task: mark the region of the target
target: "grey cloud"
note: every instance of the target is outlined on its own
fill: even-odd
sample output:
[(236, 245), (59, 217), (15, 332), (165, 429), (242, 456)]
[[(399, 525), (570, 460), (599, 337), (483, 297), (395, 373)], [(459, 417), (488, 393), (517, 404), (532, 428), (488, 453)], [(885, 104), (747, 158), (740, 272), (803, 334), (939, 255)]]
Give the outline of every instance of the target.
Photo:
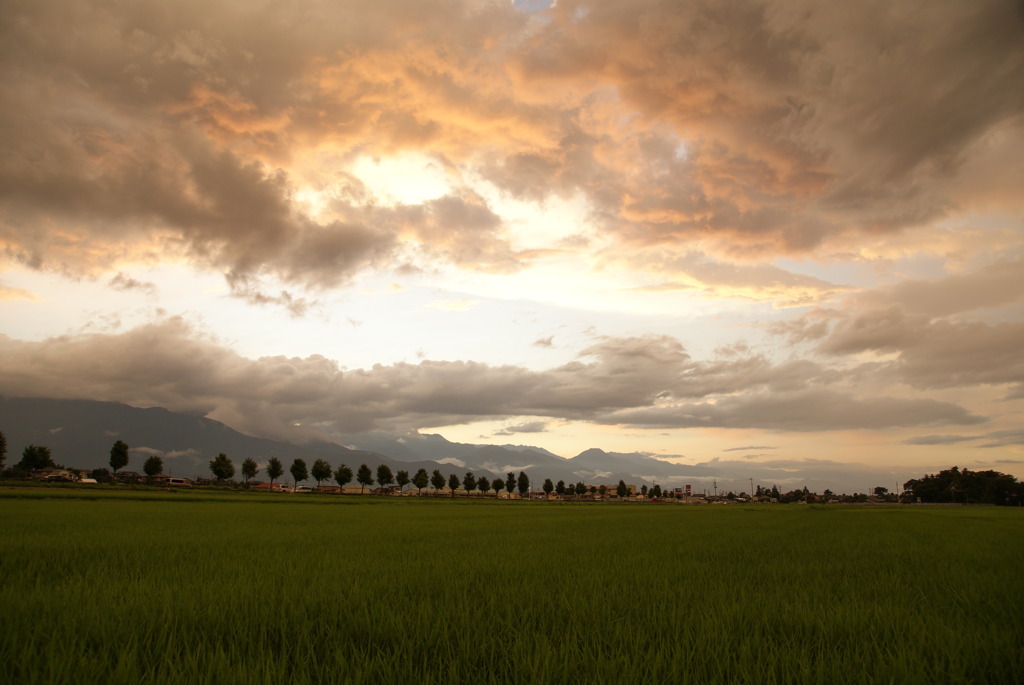
[[(316, 119), (325, 112), (347, 118), (312, 89), (310, 66), (339, 58), (339, 52), (390, 44), (389, 32), (431, 12), (417, 3), (369, 4), (364, 11), (311, 5), (240, 14), (228, 3), (125, 7), (109, 12), (89, 2), (5, 6), (0, 57), (0, 123), (11, 135), (0, 169), (0, 201), (7, 217), (0, 226), (8, 257), (33, 267), (80, 273), (105, 269), (113, 256), (189, 255), (199, 265), (253, 278), (266, 271), (292, 283), (329, 288), (343, 283), (357, 270), (394, 254), (394, 227), (381, 212), (361, 222), (314, 223), (295, 209), (291, 195), (293, 179), (286, 169), (298, 137), (315, 145), (332, 139), (331, 125)], [(508, 271), (516, 262), (495, 232), (496, 215), (457, 198), (440, 198), (427, 208), (448, 244), (439, 253), (464, 265), (486, 259)], [(372, 125), (380, 111), (360, 112), (363, 124)], [(76, 40), (63, 39), (69, 21), (75, 21)], [(487, 28), (486, 11), (466, 13)], [(379, 138), (383, 130), (367, 128), (362, 132)], [(471, 34), (486, 41), (486, 30)]]
[(919, 388), (942, 388), (981, 384), (1000, 384), (1024, 382), (1024, 349), (1019, 342), (1024, 339), (1024, 323), (1014, 322), (991, 324), (980, 322), (959, 322), (939, 321), (922, 328), (914, 344), (903, 351), (894, 368), (907, 383)]
[[(695, 242), (747, 263), (774, 251), (805, 253), (839, 235), (896, 230), (970, 207), (983, 190), (965, 178), (1012, 178), (1020, 154), (994, 155), (990, 148), (1024, 149), (1015, 121), (1023, 110), (1024, 51), (1019, 10), (996, 0), (957, 4), (914, 1), (895, 13), (883, 5), (762, 2), (590, 2), (583, 18), (576, 2), (557, 3), (547, 23), (536, 23), (507, 4), (439, 2), (286, 3), (255, 12), (227, 2), (140, 3), (112, 8), (99, 2), (6, 3), (0, 28), (0, 123), (8, 143), (0, 167), (1, 234), (9, 256), (27, 265), (75, 272), (101, 270), (112, 256), (183, 252), (205, 266), (250, 276), (264, 268), (294, 283), (333, 288), (357, 270), (392, 255), (397, 238), (385, 215), (318, 225), (299, 216), (290, 193), (296, 157), (327, 148), (343, 156), (426, 150), (458, 170), (481, 173), (509, 194), (534, 199), (584, 192), (598, 220), (616, 240), (689, 253)], [(502, 271), (519, 268), (490, 209), (461, 197), (424, 205), (409, 231), (454, 263)], [(1000, 202), (1019, 210), (1020, 198), (1007, 183)], [(91, 245), (92, 262), (78, 248)]]
[(985, 418), (971, 413), (955, 404), (927, 399), (876, 398), (869, 400), (858, 399), (832, 391), (815, 390), (774, 395), (758, 394), (724, 398), (714, 403), (685, 404), (627, 409), (608, 413), (598, 419), (604, 423), (628, 425), (647, 428), (681, 428), (694, 427), (757, 428), (780, 431), (797, 431), (879, 429), (919, 425), (969, 425), (985, 422)]
[(547, 422), (541, 421), (532, 421), (520, 423), (515, 425), (507, 426), (501, 430), (494, 433), (494, 435), (508, 436), (523, 433), (539, 433), (547, 431)]
[[(984, 420), (953, 404), (923, 399), (878, 398), (864, 401), (827, 389), (795, 389), (794, 380), (818, 373), (817, 368), (773, 368), (762, 360), (754, 360), (755, 375), (742, 361), (708, 365), (693, 361), (678, 342), (665, 337), (606, 339), (583, 352), (581, 361), (544, 371), (463, 361), (404, 363), (347, 371), (325, 357), (245, 359), (199, 334), (178, 318), (123, 333), (56, 338), (36, 343), (0, 338), (0, 389), (8, 395), (98, 399), (202, 413), (245, 432), (277, 438), (306, 439), (322, 435), (321, 428), (342, 434), (378, 428), (411, 428), (511, 416), (536, 416), (650, 427), (703, 427), (760, 428), (782, 431), (839, 430), (921, 425), (975, 424)], [(708, 401), (667, 405), (677, 393), (698, 396)]]
[(910, 316), (900, 307), (894, 305), (881, 309), (869, 311), (845, 318), (836, 323), (830, 334), (822, 343), (819, 349), (824, 353), (837, 355), (854, 353), (867, 350), (894, 351), (913, 346), (918, 342), (928, 324), (928, 318), (920, 315)]
[(981, 155), (985, 135), (1021, 113), (1024, 101), (1017, 86), (1024, 74), (1020, 13), (1007, 2), (987, 2), (956, 6), (918, 2), (896, 15), (880, 5), (826, 6), (814, 3), (676, 3), (665, 0), (623, 6), (612, 3), (589, 3), (586, 20), (574, 21), (574, 3), (562, 3), (544, 34), (545, 50), (521, 55), (522, 69), (532, 78), (572, 83), (587, 76), (614, 82), (630, 103), (687, 136), (688, 158), (671, 162), (681, 172), (663, 177), (630, 169), (638, 183), (615, 179), (621, 187), (607, 197), (635, 197), (622, 213), (639, 240), (683, 241), (695, 234), (728, 236), (740, 242), (731, 249), (806, 251), (833, 233), (894, 230), (924, 222), (950, 211), (965, 162)]
[(877, 288), (852, 297), (851, 305), (861, 308), (881, 307), (887, 305), (898, 306), (906, 312), (934, 317), (951, 315), (1015, 302), (1024, 296), (1024, 260), (1018, 258), (1001, 260), (976, 270), (928, 281), (916, 280), (906, 280), (894, 285)]
[(937, 445), (948, 445), (979, 440), (979, 436), (949, 435), (927, 435), (910, 438), (903, 441), (903, 444), (910, 445), (928, 446)]
[(1024, 429), (1009, 429), (1011, 430), (995, 431), (987, 434), (983, 437), (990, 441), (980, 446), (986, 448), (1001, 447), (1011, 445), (1024, 445)]
[(956, 444), (966, 442), (988, 441), (977, 447), (986, 448), (1003, 447), (1013, 445), (1024, 444), (1024, 429), (1009, 429), (1011, 430), (994, 431), (973, 436), (961, 435), (928, 435), (911, 438), (903, 442), (908, 445), (920, 445), (924, 446)]
[(119, 273), (109, 281), (110, 286), (118, 290), (139, 290), (149, 295), (155, 295), (157, 291), (155, 284), (148, 282), (139, 281), (123, 273)]

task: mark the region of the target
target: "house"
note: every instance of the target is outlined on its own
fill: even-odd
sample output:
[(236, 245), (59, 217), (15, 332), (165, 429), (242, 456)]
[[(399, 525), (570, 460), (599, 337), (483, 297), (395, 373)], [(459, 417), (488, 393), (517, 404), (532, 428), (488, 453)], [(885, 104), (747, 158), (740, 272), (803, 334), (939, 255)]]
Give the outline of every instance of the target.
[(31, 477), (35, 480), (43, 482), (74, 482), (78, 481), (78, 473), (69, 469), (47, 467), (35, 470), (31, 472)]

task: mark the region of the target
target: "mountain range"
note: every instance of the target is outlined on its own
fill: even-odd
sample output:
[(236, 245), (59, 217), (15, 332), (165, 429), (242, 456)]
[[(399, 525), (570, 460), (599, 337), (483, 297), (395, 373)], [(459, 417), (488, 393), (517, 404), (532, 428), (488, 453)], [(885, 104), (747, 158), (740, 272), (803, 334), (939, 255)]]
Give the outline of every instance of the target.
[(210, 477), (209, 462), (222, 451), (239, 467), (244, 458), (252, 457), (262, 469), (271, 457), (278, 457), (287, 469), (294, 458), (304, 459), (309, 467), (317, 459), (324, 459), (334, 468), (343, 463), (355, 468), (364, 463), (374, 470), (380, 463), (412, 473), (421, 468), (462, 477), (466, 471), (489, 477), (525, 471), (538, 488), (545, 478), (568, 483), (615, 484), (620, 480), (639, 486), (643, 484), (676, 487), (691, 484), (696, 492), (748, 491), (753, 485), (777, 485), (784, 490), (806, 487), (821, 493), (826, 487), (839, 492), (866, 492), (879, 484), (891, 489), (922, 471), (896, 467), (877, 467), (819, 459), (794, 460), (781, 455), (777, 458), (713, 457), (696, 464), (678, 464), (641, 453), (620, 453), (591, 448), (567, 459), (537, 446), (458, 444), (436, 434), (376, 432), (344, 435), (330, 441), (296, 444), (247, 435), (203, 416), (99, 401), (0, 397), (0, 430), (7, 438), (9, 466), (17, 462), (24, 447), (30, 444), (49, 446), (56, 462), (83, 469), (108, 467), (111, 444), (120, 438), (130, 446), (129, 470), (140, 472), (148, 455), (161, 455), (167, 475)]
[(128, 470), (142, 471), (142, 462), (150, 455), (162, 456), (165, 474), (209, 478), (209, 461), (223, 451), (237, 465), (250, 456), (262, 469), (271, 457), (278, 457), (287, 468), (293, 459), (303, 458), (310, 466), (315, 459), (324, 459), (334, 468), (343, 463), (355, 467), (364, 463), (374, 469), (380, 464), (413, 473), (420, 468), (461, 476), (467, 471), (490, 477), (526, 470), (538, 487), (544, 478), (590, 484), (641, 483), (681, 484), (687, 476), (709, 476), (702, 467), (682, 466), (638, 453), (613, 453), (591, 448), (568, 460), (539, 447), (516, 445), (481, 445), (454, 443), (437, 434), (395, 434), (380, 432), (344, 436), (347, 446), (331, 442), (294, 444), (242, 434), (217, 421), (202, 416), (173, 412), (162, 408), (138, 408), (116, 403), (81, 400), (0, 397), (0, 430), (6, 435), (9, 452), (8, 466), (17, 462), (21, 451), (29, 444), (49, 446), (55, 462), (82, 469), (107, 468), (111, 444), (121, 439), (131, 447)]

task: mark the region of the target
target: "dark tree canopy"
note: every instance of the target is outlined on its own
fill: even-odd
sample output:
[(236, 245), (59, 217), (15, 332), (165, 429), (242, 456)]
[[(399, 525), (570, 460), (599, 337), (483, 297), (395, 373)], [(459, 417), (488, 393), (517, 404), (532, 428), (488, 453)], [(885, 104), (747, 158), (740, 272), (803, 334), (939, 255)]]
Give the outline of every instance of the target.
[(334, 473), (335, 480), (342, 488), (353, 480), (353, 472), (351, 468), (342, 463)]
[(31, 444), (24, 448), (21, 461), (17, 465), (19, 468), (31, 471), (46, 468), (53, 468), (56, 466), (53, 460), (50, 448), (43, 446), (37, 446)]
[(295, 484), (297, 485), (298, 482), (307, 480), (309, 477), (307, 466), (304, 460), (300, 458), (296, 458), (291, 465), (289, 470)]
[(434, 469), (430, 479), (430, 483), (433, 488), (438, 491), (443, 489), (445, 484), (445, 478), (438, 469)]
[(482, 494), (486, 495), (491, 486), (489, 479), (485, 476), (481, 476), (477, 481), (477, 487)]
[(283, 475), (283, 466), (281, 462), (278, 458), (274, 457), (268, 461), (267, 470), (267, 474), (270, 479), (272, 484)]
[(491, 485), (497, 496), (500, 491), (504, 488), (505, 484), (504, 479), (497, 477), (492, 481)]
[(385, 488), (393, 482), (394, 482), (394, 477), (390, 467), (384, 464), (380, 464), (377, 468), (377, 481), (381, 488)]
[(465, 474), (463, 478), (462, 483), (463, 486), (468, 493), (474, 491), (477, 487), (477, 482), (476, 478), (473, 473), (470, 471)]
[(990, 470), (972, 471), (955, 466), (933, 475), (929, 474), (919, 479), (913, 479), (904, 484), (905, 491), (909, 491), (914, 499), (929, 503), (974, 503), (1004, 505), (1016, 505), (1024, 503), (1024, 485), (1011, 475)]
[(145, 460), (143, 468), (145, 475), (149, 477), (153, 477), (162, 474), (163, 466), (162, 458), (153, 454)]
[(362, 464), (359, 468), (356, 475), (356, 480), (362, 486), (365, 492), (365, 487), (372, 485), (374, 481), (372, 472), (366, 464)]
[(0, 431), (0, 469), (2, 469), (5, 460), (7, 455), (7, 443), (5, 435)]
[(322, 459), (317, 459), (312, 466), (311, 472), (312, 478), (316, 481), (318, 489), (322, 481), (329, 480), (332, 474), (332, 470), (328, 462)]
[(430, 482), (429, 477), (425, 469), (422, 468), (417, 471), (412, 480), (413, 485), (421, 492)]
[(109, 463), (112, 471), (116, 476), (118, 470), (125, 467), (129, 461), (129, 446), (121, 440), (117, 440), (110, 449)]
[(620, 480), (616, 488), (616, 493), (619, 498), (624, 498), (628, 493), (628, 489), (623, 480)]
[(550, 495), (553, 490), (554, 492), (555, 487), (550, 478), (546, 478), (543, 483), (542, 488), (546, 495)]
[(395, 477), (395, 481), (399, 488), (404, 491), (405, 486), (410, 482), (410, 477), (408, 471), (404, 470), (397, 470)]
[(507, 474), (507, 478), (505, 482), (505, 488), (511, 495), (514, 491), (516, 487), (516, 478), (514, 473), (510, 472)]
[(251, 458), (246, 458), (243, 462), (241, 469), (242, 476), (246, 482), (255, 477), (259, 469), (255, 461)]
[(527, 475), (524, 471), (520, 471), (517, 480), (517, 484), (518, 490), (521, 496), (525, 496), (528, 492), (530, 488), (530, 483), (529, 479)]
[(555, 487), (555, 491), (559, 496), (563, 496), (566, 492), (566, 486), (563, 480), (559, 480)]
[(460, 484), (458, 477), (454, 473), (449, 475), (448, 484), (452, 497), (454, 497), (455, 492), (458, 488)]
[(209, 467), (215, 478), (219, 481), (226, 480), (232, 478), (235, 472), (235, 467), (225, 453), (219, 453), (217, 457), (210, 462)]

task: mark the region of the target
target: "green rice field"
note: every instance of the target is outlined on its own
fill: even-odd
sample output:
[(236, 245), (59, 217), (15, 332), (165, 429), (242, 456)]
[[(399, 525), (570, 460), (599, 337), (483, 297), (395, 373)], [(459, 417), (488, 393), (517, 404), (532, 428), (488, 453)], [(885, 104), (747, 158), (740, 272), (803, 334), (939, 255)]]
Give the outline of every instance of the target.
[(697, 506), (617, 503), (586, 504), (199, 492), (164, 492), (0, 489), (0, 683), (1012, 683), (1024, 681), (1024, 509), (971, 507)]

